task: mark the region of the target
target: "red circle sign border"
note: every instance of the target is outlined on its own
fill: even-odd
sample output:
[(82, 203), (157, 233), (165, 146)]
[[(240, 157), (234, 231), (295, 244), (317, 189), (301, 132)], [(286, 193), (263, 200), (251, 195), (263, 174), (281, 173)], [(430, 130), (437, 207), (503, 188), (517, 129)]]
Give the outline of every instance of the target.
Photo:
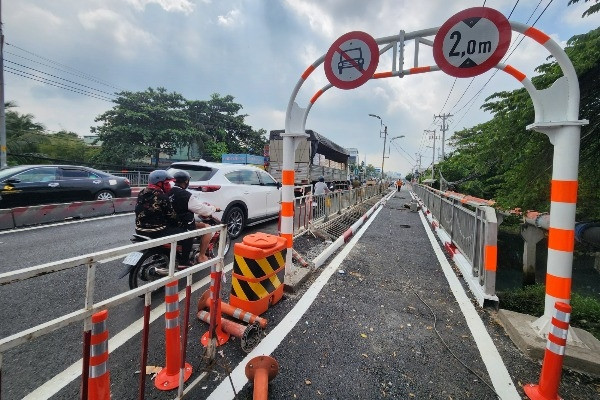
[[(325, 75), (331, 84), (338, 88), (346, 90), (357, 88), (371, 79), (378, 65), (379, 59), (379, 48), (374, 38), (365, 32), (359, 31), (353, 31), (345, 34), (338, 38), (331, 46), (325, 55), (324, 64)], [(340, 50), (340, 46), (344, 41), (355, 39), (363, 41), (367, 46), (371, 53), (371, 60), (368, 67), (364, 71), (361, 77), (352, 81), (344, 81), (336, 77), (331, 66), (331, 62), (335, 53)]]
[[(434, 59), (436, 63), (442, 71), (451, 76), (459, 78), (467, 78), (476, 76), (486, 72), (498, 64), (509, 48), (512, 33), (512, 29), (508, 20), (504, 15), (495, 9), (484, 7), (473, 7), (459, 12), (447, 20), (440, 28), (434, 39), (433, 50)], [(447, 61), (443, 54), (443, 40), (449, 30), (459, 22), (465, 19), (475, 17), (479, 17), (487, 19), (493, 23), (498, 28), (499, 36), (498, 46), (493, 54), (486, 61), (475, 67), (467, 68), (459, 68), (452, 65)]]

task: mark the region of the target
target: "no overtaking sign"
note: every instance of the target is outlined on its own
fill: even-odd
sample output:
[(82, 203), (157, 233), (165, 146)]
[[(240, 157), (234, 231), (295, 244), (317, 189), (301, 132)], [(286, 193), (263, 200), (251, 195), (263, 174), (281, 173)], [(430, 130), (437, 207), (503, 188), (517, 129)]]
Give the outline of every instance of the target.
[(379, 49), (375, 39), (366, 33), (358, 31), (353, 31), (343, 35), (334, 42), (326, 54), (324, 62), (324, 68), (326, 76), (331, 84), (341, 89), (351, 89), (359, 87), (372, 77), (377, 67), (379, 59)]

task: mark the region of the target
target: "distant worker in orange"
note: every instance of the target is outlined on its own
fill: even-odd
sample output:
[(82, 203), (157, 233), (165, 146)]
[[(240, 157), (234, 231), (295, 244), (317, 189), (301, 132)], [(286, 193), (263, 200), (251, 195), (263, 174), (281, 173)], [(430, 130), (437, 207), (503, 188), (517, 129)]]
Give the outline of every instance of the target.
[(399, 191), (400, 191), (403, 183), (402, 179), (398, 179), (396, 183), (397, 189)]

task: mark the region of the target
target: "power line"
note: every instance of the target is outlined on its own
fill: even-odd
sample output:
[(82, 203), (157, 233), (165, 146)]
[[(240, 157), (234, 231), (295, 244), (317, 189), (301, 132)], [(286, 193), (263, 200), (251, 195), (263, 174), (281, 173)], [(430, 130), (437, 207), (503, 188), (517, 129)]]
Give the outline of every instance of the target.
[(451, 95), (457, 80), (456, 76), (455, 78), (449, 93), (444, 103), (440, 112), (441, 113), (442, 113)]
[(115, 94), (96, 89), (92, 87), (81, 84), (55, 75), (26, 66), (9, 60), (4, 60), (12, 64), (14, 64), (23, 68), (26, 68), (36, 72), (50, 76), (57, 79), (63, 80), (70, 83), (81, 86), (87, 89), (88, 89), (101, 93), (106, 94), (110, 96), (114, 96)]
[[(103, 82), (101, 79), (88, 74), (83, 71), (77, 69), (45, 57), (39, 55), (11, 43), (6, 42), (6, 44), (22, 51), (26, 53), (34, 56), (46, 61), (77, 72), (83, 74), (84, 77), (88, 77)], [(124, 91), (124, 89), (118, 88), (111, 85), (107, 83), (103, 83), (114, 88), (118, 90)]]
[(5, 53), (31, 62), (37, 64), (50, 68), (54, 69), (58, 71), (73, 75), (78, 77), (83, 78), (88, 80), (120, 91), (124, 91), (125, 89), (120, 88), (104, 82), (100, 80), (93, 78), (87, 76), (83, 74), (76, 73), (50, 65), (22, 56), (12, 52), (6, 51)]
[[(85, 95), (91, 97), (109, 102), (113, 102), (113, 99), (111, 99), (88, 92), (62, 84), (58, 82), (52, 81), (44, 78), (38, 77), (32, 74), (23, 71), (17, 70), (10, 67), (5, 67), (5, 71), (10, 73), (16, 75), (53, 86), (76, 93)], [(15, 71), (10, 71), (12, 69)]]

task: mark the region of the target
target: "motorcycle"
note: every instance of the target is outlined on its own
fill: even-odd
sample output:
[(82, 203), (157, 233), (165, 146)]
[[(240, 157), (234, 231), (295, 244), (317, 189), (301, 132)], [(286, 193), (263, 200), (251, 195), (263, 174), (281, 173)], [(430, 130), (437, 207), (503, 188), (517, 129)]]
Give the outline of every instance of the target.
[[(132, 252), (125, 257), (122, 262), (126, 266), (119, 278), (122, 278), (129, 274), (129, 285), (130, 289), (134, 289), (146, 283), (168, 275), (169, 271), (170, 251), (171, 244), (165, 244), (160, 246), (146, 249), (140, 252)], [(220, 236), (220, 231), (210, 233), (212, 236), (205, 254), (209, 259), (217, 256)], [(207, 224), (213, 226), (221, 224), (219, 219), (211, 215), (212, 216), (201, 216), (199, 220)], [(194, 242), (192, 252), (192, 259), (196, 259), (200, 243), (199, 244), (200, 237), (194, 238)], [(142, 235), (134, 234), (130, 241), (134, 243), (150, 240), (152, 239)], [(231, 246), (231, 240), (226, 230), (227, 234), (223, 251), (223, 257), (227, 254)], [(177, 260), (181, 255), (181, 246), (177, 244)]]

